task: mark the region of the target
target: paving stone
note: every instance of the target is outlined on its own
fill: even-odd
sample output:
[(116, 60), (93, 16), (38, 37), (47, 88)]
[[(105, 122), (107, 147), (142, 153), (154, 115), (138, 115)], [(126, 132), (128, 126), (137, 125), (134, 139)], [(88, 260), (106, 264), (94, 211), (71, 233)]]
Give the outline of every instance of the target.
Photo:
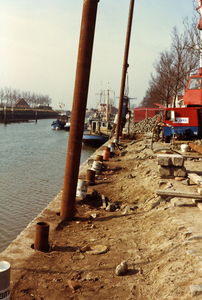
[(193, 296), (194, 296), (202, 294), (202, 284), (198, 285), (192, 285), (190, 286), (190, 290)]
[(202, 253), (192, 253), (193, 256), (202, 256)]
[(180, 155), (173, 155), (172, 158), (172, 164), (175, 166), (182, 166), (180, 167), (184, 166), (184, 157)]
[(180, 166), (180, 167), (184, 166), (184, 159), (181, 155), (173, 154), (157, 154), (157, 161), (158, 165), (164, 166), (168, 166), (172, 165), (175, 166)]
[(188, 256), (190, 254), (196, 253), (197, 252), (193, 249), (189, 250), (187, 252)]
[(175, 167), (177, 166), (173, 167), (173, 174), (171, 175), (174, 175), (176, 177), (186, 177), (186, 168), (184, 166), (180, 167)]
[(180, 182), (184, 185), (189, 185), (189, 179), (188, 178), (182, 181)]
[(172, 168), (168, 166), (164, 166), (158, 165), (158, 172), (160, 177), (162, 178), (170, 176), (172, 176), (171, 169)]
[(70, 280), (68, 280), (68, 284), (71, 289), (74, 290), (78, 289), (80, 287), (78, 283), (74, 281)]
[(154, 116), (155, 117), (150, 117), (143, 120), (135, 124), (134, 125), (131, 121), (130, 128), (130, 132), (133, 133), (141, 133), (152, 132), (153, 129), (156, 128), (156, 124), (158, 116), (163, 116), (163, 111), (162, 113), (160, 112), (159, 114)]
[(114, 212), (116, 209), (116, 205), (113, 203), (108, 203), (108, 206), (106, 208), (107, 211)]
[(167, 154), (157, 154), (157, 161), (158, 165), (163, 166), (168, 166), (172, 165), (172, 161), (171, 157)]

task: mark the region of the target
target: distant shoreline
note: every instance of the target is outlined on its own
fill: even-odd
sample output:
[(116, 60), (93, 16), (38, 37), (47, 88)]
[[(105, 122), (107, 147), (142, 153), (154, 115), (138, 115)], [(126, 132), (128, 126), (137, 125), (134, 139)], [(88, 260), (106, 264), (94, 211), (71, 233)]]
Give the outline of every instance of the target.
[(29, 120), (48, 119), (57, 118), (58, 114), (58, 112), (53, 110), (37, 109), (24, 109), (14, 108), (14, 110), (8, 108), (6, 111), (6, 114), (4, 114), (4, 110), (0, 111), (0, 123), (5, 123), (24, 122), (28, 122)]

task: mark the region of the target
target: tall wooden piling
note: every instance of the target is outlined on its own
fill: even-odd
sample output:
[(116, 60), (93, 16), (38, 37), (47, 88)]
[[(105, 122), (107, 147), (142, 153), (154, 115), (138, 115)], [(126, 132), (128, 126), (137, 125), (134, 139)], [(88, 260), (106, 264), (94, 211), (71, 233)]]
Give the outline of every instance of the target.
[(4, 125), (8, 124), (7, 123), (7, 115), (6, 106), (4, 106)]
[(128, 67), (129, 67), (128, 60), (129, 49), (131, 32), (132, 24), (133, 13), (134, 7), (134, 0), (131, 0), (130, 5), (128, 21), (127, 31), (125, 47), (124, 57), (122, 73), (122, 77), (120, 93), (119, 102), (118, 116), (117, 125), (116, 135), (115, 138), (118, 143), (119, 139), (119, 135), (120, 137), (122, 134), (122, 114), (123, 100), (125, 87), (125, 83), (127, 71)]
[(65, 171), (62, 200), (60, 216), (66, 220), (73, 220), (75, 213), (75, 205), (77, 182), (79, 170), (82, 141), (86, 108), (91, 65), (93, 45), (97, 10), (99, 0), (84, 0), (80, 34), (79, 48), (78, 53), (76, 75), (71, 120), (71, 124), (69, 136)]

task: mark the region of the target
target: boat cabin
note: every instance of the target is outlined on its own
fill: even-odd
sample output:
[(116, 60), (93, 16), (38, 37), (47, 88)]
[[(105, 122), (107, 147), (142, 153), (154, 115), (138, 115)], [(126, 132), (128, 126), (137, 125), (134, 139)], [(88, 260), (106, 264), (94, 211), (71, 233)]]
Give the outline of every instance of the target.
[(91, 126), (91, 133), (102, 132), (100, 133), (108, 134), (109, 126), (108, 122), (104, 121), (97, 120), (95, 121), (96, 120), (92, 121)]

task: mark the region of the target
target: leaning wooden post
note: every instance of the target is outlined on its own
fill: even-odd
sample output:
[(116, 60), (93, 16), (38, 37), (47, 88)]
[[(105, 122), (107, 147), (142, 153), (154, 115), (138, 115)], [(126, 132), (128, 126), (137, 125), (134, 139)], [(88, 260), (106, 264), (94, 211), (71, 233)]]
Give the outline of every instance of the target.
[(36, 106), (35, 115), (35, 123), (37, 123), (37, 108)]
[(97, 9), (99, 0), (84, 0), (80, 34), (79, 48), (78, 53), (76, 75), (71, 120), (71, 124), (69, 136), (67, 155), (65, 172), (61, 208), (60, 216), (66, 220), (73, 220), (75, 213), (75, 204), (77, 183), (79, 170), (82, 141), (86, 108), (89, 82), (94, 37)]
[(120, 141), (119, 140), (119, 137), (122, 133), (122, 113), (123, 101), (125, 86), (125, 84), (127, 69), (129, 67), (128, 62), (128, 57), (129, 49), (130, 39), (132, 24), (133, 13), (134, 5), (134, 0), (131, 0), (130, 5), (129, 15), (128, 19), (128, 23), (126, 39), (125, 48), (124, 59), (123, 63), (122, 76), (121, 87), (120, 91), (119, 104), (118, 114), (117, 127), (115, 138), (116, 142)]
[(4, 125), (8, 124), (7, 123), (7, 108), (5, 104), (4, 109)]

